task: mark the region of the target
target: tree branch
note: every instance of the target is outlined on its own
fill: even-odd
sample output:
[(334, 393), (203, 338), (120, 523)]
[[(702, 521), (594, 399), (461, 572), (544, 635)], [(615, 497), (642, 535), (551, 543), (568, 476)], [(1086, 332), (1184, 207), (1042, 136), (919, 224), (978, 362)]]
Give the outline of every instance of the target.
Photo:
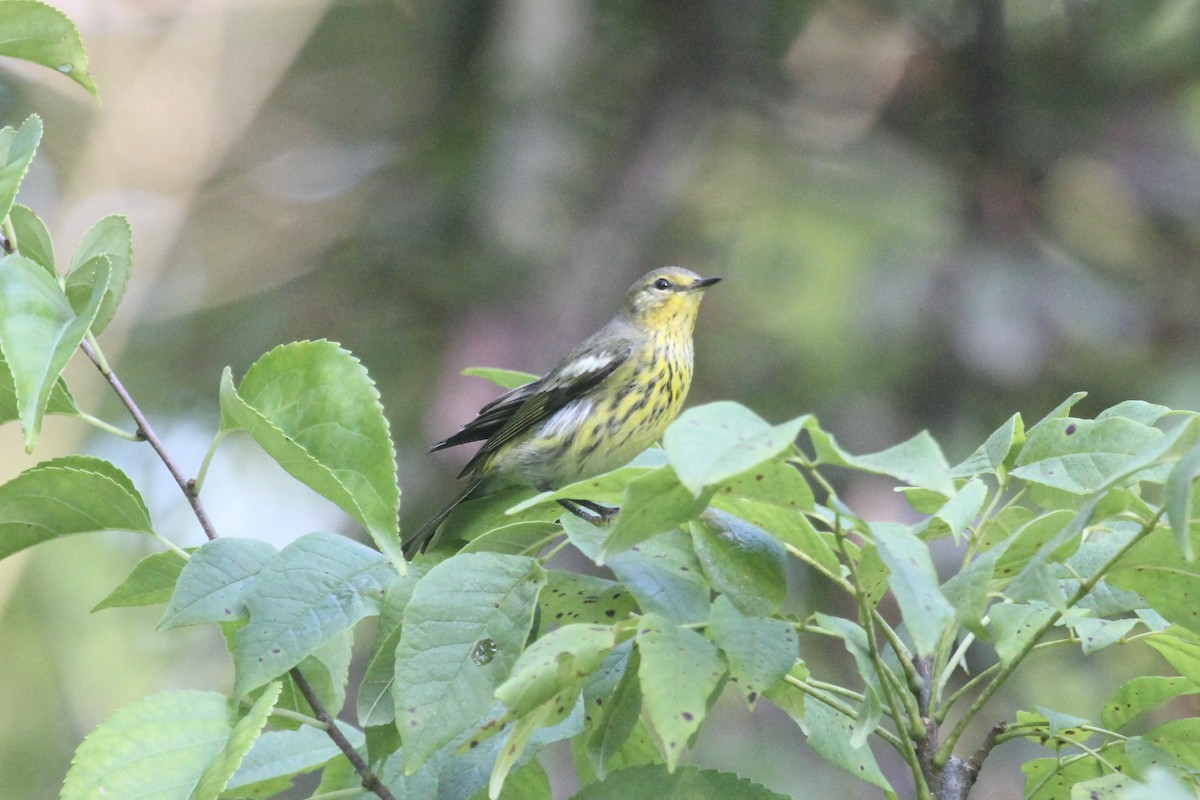
[[(137, 405), (107, 362), (90, 332), (80, 347), (109, 383), (137, 425), (137, 436), (149, 443), (164, 464), (187, 499), (207, 538), (214, 541), (218, 536), (195, 489), (195, 482), (186, 476), (164, 446)], [(299, 668), (295, 667), (288, 672), (331, 739), (351, 764), (360, 778), (362, 787), (383, 800), (397, 800), (368, 765), (341, 731)]]

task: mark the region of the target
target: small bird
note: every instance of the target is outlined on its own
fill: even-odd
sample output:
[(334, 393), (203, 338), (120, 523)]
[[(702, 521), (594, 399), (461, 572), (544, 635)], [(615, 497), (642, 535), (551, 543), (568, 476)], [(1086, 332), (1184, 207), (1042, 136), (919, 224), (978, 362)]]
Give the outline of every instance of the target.
[[(690, 386), (693, 369), (693, 329), (703, 292), (721, 278), (702, 278), (686, 268), (666, 267), (649, 272), (632, 285), (618, 314), (541, 378), (506, 392), (483, 407), (459, 432), (432, 446), (431, 452), (479, 440), (485, 441), (458, 476), (473, 479), (466, 491), (440, 513), (402, 541), (403, 553), (409, 558), (427, 548), (442, 522), (463, 501), (509, 485), (530, 485), (544, 492), (621, 467), (660, 438), (668, 424), (677, 416)], [(561, 505), (582, 516), (580, 506), (605, 519), (614, 511), (586, 501), (562, 500)]]

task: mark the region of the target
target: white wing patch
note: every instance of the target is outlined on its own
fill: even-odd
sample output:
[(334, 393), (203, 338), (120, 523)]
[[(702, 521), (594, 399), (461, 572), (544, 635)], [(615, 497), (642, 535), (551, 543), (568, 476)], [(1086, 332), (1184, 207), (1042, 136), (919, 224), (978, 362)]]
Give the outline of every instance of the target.
[(576, 377), (595, 373), (612, 364), (614, 359), (612, 353), (601, 353), (583, 357), (565, 366), (561, 375), (565, 377)]
[(578, 428), (591, 412), (593, 405), (592, 401), (577, 401), (568, 404), (551, 416), (543, 425), (540, 434), (542, 436), (556, 436)]

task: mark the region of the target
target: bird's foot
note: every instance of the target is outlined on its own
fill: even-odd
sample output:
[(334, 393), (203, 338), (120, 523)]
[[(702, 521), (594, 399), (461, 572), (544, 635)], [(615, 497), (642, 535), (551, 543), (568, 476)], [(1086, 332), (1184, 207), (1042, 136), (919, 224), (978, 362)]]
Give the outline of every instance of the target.
[(559, 499), (558, 503), (576, 516), (592, 524), (605, 524), (611, 522), (619, 512), (619, 507), (612, 507), (585, 500), (573, 500)]

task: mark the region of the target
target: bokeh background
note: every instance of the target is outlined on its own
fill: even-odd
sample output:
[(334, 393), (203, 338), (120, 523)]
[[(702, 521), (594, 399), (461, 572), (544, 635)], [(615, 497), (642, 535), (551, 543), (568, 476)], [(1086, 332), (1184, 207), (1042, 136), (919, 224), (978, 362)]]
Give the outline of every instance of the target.
[[(867, 453), (929, 428), (957, 462), (1015, 410), (1034, 420), (1074, 390), (1088, 390), (1084, 414), (1133, 397), (1196, 410), (1200, 401), (1200, 0), (204, 0), (56, 0), (80, 26), (103, 102), (53, 72), (0, 63), (0, 123), (17, 124), (31, 111), (43, 115), (47, 135), (20, 197), (48, 221), (63, 261), (89, 225), (105, 213), (125, 213), (134, 225), (135, 271), (121, 314), (102, 340), (110, 359), (181, 461), (194, 470), (215, 428), (217, 379), (226, 364), (237, 374), (276, 343), (330, 337), (355, 352), (378, 383), (397, 444), (405, 524), (419, 523), (450, 495), (463, 454), (424, 455), (427, 445), (454, 430), (495, 391), (458, 371), (477, 364), (541, 372), (612, 313), (630, 281), (668, 262), (727, 279), (707, 296), (697, 331), (697, 375), (691, 402), (736, 399), (774, 421), (813, 411), (848, 449)], [(150, 547), (116, 535), (57, 542), (0, 562), (0, 798), (54, 798), (79, 739), (118, 708), (164, 688), (229, 688), (228, 656), (211, 631), (152, 632), (159, 610), (88, 612)], [(694, 763), (736, 770), (794, 798), (879, 796), (812, 757), (790, 722), (763, 706), (753, 716), (728, 697), (700, 739)], [(221, 448), (204, 492), (221, 533), (283, 542), (316, 527), (356, 532), (340, 514), (234, 438)], [(0, 479), (42, 459), (83, 448), (118, 462), (143, 488), (161, 531), (185, 546), (202, 538), (165, 474), (142, 447), (94, 436), (73, 420), (52, 420), (39, 451), (25, 459), (13, 426), (0, 430)], [(1125, 651), (1113, 657), (1043, 656), (991, 706), (989, 722), (1035, 702), (1086, 716), (1123, 676), (1161, 669), (1155, 658)], [(1013, 744), (992, 755), (974, 798), (1020, 798), (1020, 761), (1043, 752)], [(905, 518), (906, 508), (886, 483), (845, 486), (847, 500), (869, 518)], [(125, 425), (94, 373), (76, 364), (70, 382), (84, 407)], [(572, 791), (559, 751), (548, 755), (560, 797)], [(890, 775), (901, 766), (880, 752)]]

